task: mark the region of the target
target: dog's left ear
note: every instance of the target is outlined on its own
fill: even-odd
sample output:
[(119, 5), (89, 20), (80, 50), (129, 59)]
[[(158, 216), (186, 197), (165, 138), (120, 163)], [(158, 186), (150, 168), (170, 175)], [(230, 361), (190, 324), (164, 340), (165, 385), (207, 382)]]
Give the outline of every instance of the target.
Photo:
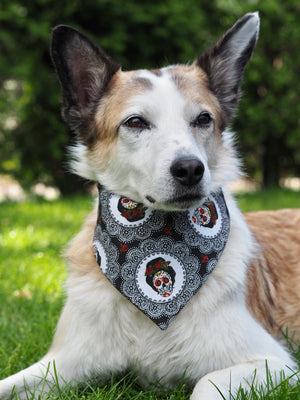
[(223, 113), (224, 128), (232, 121), (235, 113), (238, 101), (240, 97), (240, 89), (243, 72), (246, 64), (250, 59), (257, 41), (259, 29), (259, 16), (257, 12), (247, 14), (236, 22), (217, 42), (214, 46), (200, 56), (195, 62), (199, 66), (205, 71), (208, 77), (210, 88), (214, 93), (218, 99), (222, 108)]

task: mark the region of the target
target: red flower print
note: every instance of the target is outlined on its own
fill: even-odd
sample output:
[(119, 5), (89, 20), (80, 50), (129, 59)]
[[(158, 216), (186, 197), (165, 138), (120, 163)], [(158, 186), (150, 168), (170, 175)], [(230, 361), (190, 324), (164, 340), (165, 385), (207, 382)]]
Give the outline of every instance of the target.
[(151, 267), (147, 267), (146, 270), (146, 275), (151, 275), (153, 272), (153, 268)]
[(124, 211), (123, 213), (123, 217), (127, 219), (130, 217), (130, 213), (128, 211)]
[(171, 231), (170, 227), (166, 226), (168, 227), (165, 227), (163, 231), (164, 231), (164, 233), (168, 235), (168, 233), (169, 235)]
[(202, 258), (202, 263), (207, 263), (208, 262), (208, 258), (205, 254)]
[(160, 262), (156, 262), (154, 265), (154, 266), (156, 269), (160, 269), (161, 267), (161, 263)]
[(199, 209), (200, 214), (204, 214), (204, 209), (202, 208)]
[(212, 222), (215, 223), (216, 223), (216, 217), (214, 214), (212, 217)]
[(126, 244), (122, 244), (120, 249), (123, 253), (124, 252), (128, 251), (128, 245)]
[(163, 295), (163, 297), (167, 297), (171, 295), (170, 294), (169, 292), (165, 292)]
[(133, 209), (133, 215), (135, 216), (139, 216), (140, 214), (140, 210), (139, 209), (135, 209), (134, 211)]

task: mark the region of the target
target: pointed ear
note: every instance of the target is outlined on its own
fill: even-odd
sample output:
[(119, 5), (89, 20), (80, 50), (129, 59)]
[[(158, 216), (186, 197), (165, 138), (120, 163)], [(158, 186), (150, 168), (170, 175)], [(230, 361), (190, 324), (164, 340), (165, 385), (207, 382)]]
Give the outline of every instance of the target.
[(246, 64), (250, 59), (257, 41), (259, 29), (259, 17), (258, 13), (249, 13), (237, 21), (218, 41), (214, 46), (204, 53), (196, 60), (196, 64), (202, 68), (206, 73), (208, 77), (210, 87), (219, 100), (223, 113), (224, 128), (232, 121), (235, 113), (238, 101), (240, 97), (240, 89), (243, 72)]
[(53, 29), (51, 48), (51, 55), (62, 86), (63, 108), (63, 115), (70, 127), (80, 135), (88, 135), (88, 132), (82, 132), (88, 129), (87, 125), (88, 121), (95, 111), (96, 105), (105, 92), (112, 77), (119, 69), (120, 65), (111, 60), (102, 49), (89, 40), (86, 36), (70, 26), (59, 25)]

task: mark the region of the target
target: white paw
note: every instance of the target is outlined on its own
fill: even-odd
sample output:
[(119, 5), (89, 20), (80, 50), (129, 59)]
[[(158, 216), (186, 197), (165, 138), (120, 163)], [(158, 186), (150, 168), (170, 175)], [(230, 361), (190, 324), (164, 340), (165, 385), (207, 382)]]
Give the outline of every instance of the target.
[[(193, 400), (219, 400), (224, 399), (229, 400), (235, 397), (239, 389), (242, 388), (248, 390), (253, 386), (255, 387), (262, 384), (266, 384), (270, 377), (276, 386), (281, 380), (293, 375), (293, 371), (283, 365), (281, 361), (275, 360), (269, 361), (267, 367), (265, 360), (258, 360), (260, 361), (248, 362), (243, 364), (239, 364), (222, 370), (215, 371), (204, 376), (196, 385), (190, 399)], [(290, 379), (290, 383), (298, 380), (298, 376), (293, 377), (295, 378)]]
[(220, 384), (216, 385), (211, 381), (210, 382), (209, 378), (203, 377), (198, 383), (195, 387), (192, 394), (190, 398), (190, 400), (220, 400), (225, 398), (229, 398), (229, 392), (230, 390), (229, 381), (228, 379), (228, 384), (224, 384), (220, 388)]

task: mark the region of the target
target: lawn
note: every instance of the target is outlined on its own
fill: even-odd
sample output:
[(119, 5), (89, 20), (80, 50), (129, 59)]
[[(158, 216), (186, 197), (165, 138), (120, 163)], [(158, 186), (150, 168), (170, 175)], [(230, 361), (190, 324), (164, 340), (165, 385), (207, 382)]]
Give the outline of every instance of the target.
[[(72, 236), (79, 230), (85, 215), (92, 209), (93, 198), (88, 197), (75, 197), (50, 202), (39, 200), (34, 200), (22, 203), (0, 203), (1, 230), (0, 235), (0, 302), (1, 306), (0, 321), (0, 378), (12, 374), (38, 360), (48, 350), (64, 299), (63, 285), (66, 277), (65, 264), (61, 256), (64, 247)], [(190, 391), (181, 383), (173, 392), (159, 393), (144, 390), (137, 384), (131, 375), (118, 380), (114, 378), (108, 385), (73, 389), (52, 398), (61, 399), (132, 399), (163, 400), (188, 399)], [(287, 190), (278, 190), (237, 195), (238, 202), (244, 211), (293, 207), (300, 207), (300, 193)], [(268, 394), (264, 397), (252, 393), (251, 397), (241, 392), (238, 399), (300, 399), (300, 385), (293, 389), (283, 383), (275, 394), (271, 384)]]

